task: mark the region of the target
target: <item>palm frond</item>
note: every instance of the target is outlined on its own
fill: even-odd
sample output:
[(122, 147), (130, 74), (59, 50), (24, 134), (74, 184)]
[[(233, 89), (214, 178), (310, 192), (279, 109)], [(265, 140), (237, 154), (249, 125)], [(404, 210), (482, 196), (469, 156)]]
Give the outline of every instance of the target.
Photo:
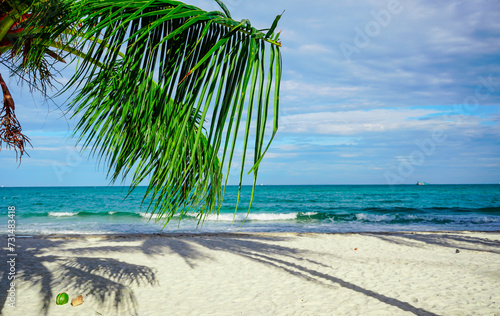
[[(279, 88), (281, 75), (281, 62), (279, 37), (273, 33), (280, 16), (266, 33), (253, 28), (248, 20), (233, 21), (226, 7), (219, 1), (222, 11), (206, 11), (177, 1), (157, 0), (143, 1), (61, 0), (58, 14), (65, 14), (63, 18), (37, 32), (39, 43), (66, 43), (64, 49), (83, 52), (77, 71), (67, 87), (77, 87), (77, 94), (70, 107), (80, 119), (77, 128), (82, 144), (109, 164), (109, 175), (112, 181), (132, 175), (132, 190), (143, 181), (149, 181), (146, 197), (152, 214), (157, 213), (166, 223), (177, 213), (183, 213), (196, 208), (201, 222), (210, 212), (218, 211), (235, 153), (237, 141), (241, 135), (244, 141), (239, 183), (240, 189), (244, 173), (247, 150), (253, 146), (253, 160), (254, 187), (259, 164), (278, 127)], [(269, 116), (274, 118), (271, 134), (265, 132)], [(227, 165), (225, 182), (221, 171)], [(72, 35), (61, 42), (61, 36)], [(243, 118), (247, 124), (240, 128)], [(253, 136), (254, 146), (249, 145)]]

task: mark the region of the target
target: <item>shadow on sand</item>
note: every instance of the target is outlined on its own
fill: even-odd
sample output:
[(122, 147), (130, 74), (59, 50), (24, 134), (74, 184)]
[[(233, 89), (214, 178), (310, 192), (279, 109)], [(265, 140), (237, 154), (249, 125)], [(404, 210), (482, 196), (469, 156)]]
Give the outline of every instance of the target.
[[(55, 303), (55, 298), (58, 293), (69, 289), (73, 292), (87, 296), (91, 295), (102, 308), (118, 313), (123, 310), (136, 311), (136, 301), (134, 293), (130, 290), (129, 285), (135, 283), (140, 285), (151, 286), (157, 284), (155, 272), (146, 266), (135, 265), (111, 258), (106, 258), (79, 256), (71, 249), (67, 250), (68, 256), (50, 255), (54, 250), (58, 250), (70, 243), (71, 239), (61, 238), (50, 239), (44, 238), (37, 238), (36, 247), (32, 246), (29, 240), (18, 238), (15, 261), (15, 282), (32, 287), (39, 288), (42, 302), (41, 310), (36, 315), (48, 315), (50, 305)], [(9, 308), (8, 292), (10, 283), (8, 272), (1, 270), (0, 283), (0, 315)], [(2, 258), (11, 258), (4, 247), (2, 253)]]
[[(19, 253), (17, 265), (17, 272), (22, 281), (43, 289), (43, 305), (39, 314), (48, 316), (49, 304), (54, 304), (55, 292), (70, 286), (85, 295), (92, 295), (99, 304), (111, 314), (118, 314), (126, 310), (138, 316), (135, 295), (128, 285), (135, 283), (141, 286), (159, 286), (155, 271), (145, 266), (131, 264), (108, 257), (113, 255), (139, 252), (151, 256), (163, 255), (167, 257), (173, 254), (180, 256), (192, 268), (214, 258), (207, 257), (203, 249), (230, 253), (288, 273), (294, 276), (329, 287), (340, 286), (362, 294), (399, 309), (417, 315), (436, 315), (431, 312), (414, 306), (409, 303), (364, 288), (322, 271), (330, 267), (322, 263), (310, 260), (311, 251), (283, 246), (280, 242), (294, 237), (287, 237), (283, 235), (231, 234), (164, 234), (166, 235), (132, 236), (109, 235), (102, 238), (107, 244), (100, 246), (98, 242), (88, 247), (66, 248), (71, 242), (72, 238), (55, 237), (38, 239), (38, 248), (29, 247), (29, 240)], [(422, 242), (447, 247), (499, 253), (500, 246), (499, 242), (483, 238), (466, 237), (459, 234), (363, 234), (396, 243), (413, 244)], [(7, 307), (7, 292), (9, 284), (6, 273), (2, 270), (0, 280), (0, 312)], [(57, 248), (60, 254), (62, 248), (67, 256), (52, 256), (50, 251)], [(6, 258), (5, 249), (2, 258)]]
[[(410, 232), (406, 233), (361, 233), (361, 235), (375, 237), (391, 243), (416, 247), (420, 247), (424, 245), (433, 245), (448, 248), (471, 251), (488, 252), (500, 254), (500, 241), (484, 238), (469, 236), (463, 234), (459, 232), (443, 232), (435, 233), (431, 232), (427, 233), (415, 233)], [(498, 234), (498, 232), (482, 232), (483, 235), (488, 233), (493, 234)]]

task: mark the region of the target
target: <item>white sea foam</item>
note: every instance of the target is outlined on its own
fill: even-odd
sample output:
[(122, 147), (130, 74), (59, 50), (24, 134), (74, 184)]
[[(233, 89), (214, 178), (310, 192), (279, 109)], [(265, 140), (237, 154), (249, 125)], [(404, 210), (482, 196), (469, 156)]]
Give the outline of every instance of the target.
[(117, 212), (115, 211), (109, 211), (108, 214), (111, 215), (115, 214)]
[(302, 214), (305, 216), (313, 216), (318, 214), (318, 212), (306, 212)]
[(161, 216), (158, 214), (154, 214), (142, 212), (138, 213), (144, 218), (149, 220), (150, 219), (157, 219)]
[[(222, 222), (243, 221), (275, 221), (292, 220), (297, 218), (298, 213), (280, 213), (276, 214), (270, 213), (251, 213), (247, 216), (246, 212), (236, 213), (238, 214), (230, 213), (212, 214), (203, 219), (206, 221), (218, 221)], [(143, 218), (148, 219), (155, 219), (159, 218), (159, 214), (154, 214), (151, 218), (151, 214), (142, 212), (138, 214), (140, 214)], [(197, 214), (193, 212), (190, 212), (183, 215), (183, 219), (191, 218), (197, 220)], [(174, 216), (179, 218), (179, 215)], [(310, 213), (313, 215), (317, 213)]]
[(79, 212), (74, 213), (72, 212), (48, 212), (48, 216), (61, 217), (67, 217), (76, 216)]
[(394, 216), (382, 215), (368, 214), (360, 213), (355, 215), (357, 220), (362, 221), (376, 222), (389, 221), (394, 219), (396, 217)]
[(469, 221), (476, 224), (491, 223), (496, 223), (500, 222), (500, 218), (488, 217), (478, 217), (480, 218), (470, 219), (469, 220)]
[(297, 218), (298, 213), (280, 213), (276, 214), (270, 213), (251, 213), (247, 215), (246, 213), (240, 213), (236, 214), (230, 213), (232, 214), (226, 214), (212, 215), (207, 218), (207, 220), (220, 221), (245, 221), (243, 220), (250, 221), (277, 221), (292, 220)]

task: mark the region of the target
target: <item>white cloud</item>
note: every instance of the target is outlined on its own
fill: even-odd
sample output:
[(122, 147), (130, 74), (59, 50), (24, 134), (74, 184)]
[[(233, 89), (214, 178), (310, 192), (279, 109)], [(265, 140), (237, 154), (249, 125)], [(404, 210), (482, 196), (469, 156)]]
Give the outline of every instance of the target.
[(300, 150), (300, 146), (292, 144), (282, 144), (284, 145), (279, 145), (275, 146), (277, 150), (284, 151), (295, 151)]
[(265, 159), (285, 158), (293, 157), (297, 156), (297, 153), (282, 153), (270, 152), (265, 154)]
[[(432, 120), (420, 120), (418, 119), (426, 116), (439, 113), (437, 110), (427, 109), (405, 109), (401, 110), (379, 109), (374, 110), (364, 111), (323, 112), (317, 113), (299, 114), (282, 117), (282, 131), (293, 133), (309, 133), (339, 135), (349, 135), (360, 134), (368, 132), (383, 132), (401, 129), (413, 129), (418, 128), (423, 129), (430, 128), (437, 124)], [(443, 123), (443, 121), (438, 121), (437, 123)]]
[(321, 84), (315, 84), (307, 83), (302, 81), (294, 80), (284, 80), (281, 84), (281, 94), (285, 100), (295, 100), (300, 99), (320, 97), (339, 98), (351, 97), (363, 89), (362, 87), (348, 86), (333, 86)]
[(320, 54), (331, 53), (332, 51), (331, 49), (324, 45), (318, 44), (307, 44), (300, 46), (297, 50), (298, 53), (303, 54), (314, 54), (312, 55)]
[(29, 150), (32, 151), (60, 151), (63, 149), (60, 147), (43, 147), (37, 146)]

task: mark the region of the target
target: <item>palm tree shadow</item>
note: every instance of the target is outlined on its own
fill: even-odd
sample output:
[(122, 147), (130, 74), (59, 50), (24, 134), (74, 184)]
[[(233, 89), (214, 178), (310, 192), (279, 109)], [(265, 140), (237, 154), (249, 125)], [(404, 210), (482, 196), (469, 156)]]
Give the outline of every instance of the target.
[[(104, 310), (105, 314), (118, 314), (126, 310), (137, 315), (137, 304), (135, 296), (127, 285), (153, 286), (158, 283), (155, 271), (145, 266), (131, 264), (110, 258), (103, 258), (102, 254), (125, 253), (135, 253), (140, 252), (149, 256), (166, 255), (178, 255), (192, 268), (208, 260), (216, 260), (212, 256), (205, 253), (204, 248), (213, 252), (227, 252), (285, 272), (297, 277), (328, 287), (338, 285), (372, 298), (386, 304), (417, 315), (436, 315), (431, 312), (402, 301), (362, 287), (339, 278), (327, 271), (331, 270), (332, 266), (310, 259), (316, 253), (309, 250), (285, 246), (283, 242), (293, 238), (281, 235), (233, 234), (194, 234), (188, 235), (161, 234), (146, 236), (105, 236), (107, 243), (101, 246), (71, 249), (70, 247), (63, 250), (71, 256), (64, 257), (47, 254), (52, 249), (68, 246), (71, 240), (61, 239), (41, 239), (38, 248), (23, 248), (19, 253), (19, 273), (23, 281), (44, 289), (42, 306), (39, 314), (48, 316), (49, 304), (53, 304), (54, 295), (57, 291), (70, 287), (94, 299)], [(3, 273), (0, 280), (0, 313), (8, 303), (6, 294), (8, 287), (7, 275)], [(96, 254), (100, 254), (98, 258), (93, 258)], [(43, 265), (51, 265), (50, 269)], [(329, 256), (333, 254), (323, 254)]]
[[(438, 233), (364, 233), (363, 235), (374, 237), (393, 243), (420, 247), (424, 245), (432, 245), (455, 249), (493, 253), (500, 254), (500, 241), (487, 238), (488, 237), (477, 237), (465, 235), (460, 232), (440, 232)], [(494, 234), (498, 234), (498, 232), (484, 232), (481, 234), (486, 234), (490, 233)]]
[[(96, 302), (99, 308), (107, 314), (116, 314), (126, 310), (137, 314), (137, 305), (135, 295), (128, 285), (135, 283), (139, 285), (157, 285), (156, 273), (150, 267), (136, 265), (110, 258), (95, 258), (78, 256), (77, 252), (72, 253), (72, 249), (66, 249), (70, 256), (58, 256), (49, 254), (53, 251), (67, 246), (71, 243), (71, 239), (52, 239), (38, 238), (36, 247), (24, 247), (23, 239), (18, 239), (16, 263), (16, 282), (25, 286), (41, 288), (42, 302), (38, 315), (48, 315), (50, 306), (55, 303), (55, 294), (71, 288), (72, 292), (82, 294), (86, 299), (90, 299)], [(8, 293), (10, 282), (7, 271), (1, 271), (0, 282), (0, 315), (9, 305)], [(7, 257), (6, 251), (2, 249), (3, 258)]]
[[(317, 266), (331, 268), (331, 267), (308, 258), (313, 252), (306, 250), (301, 250), (280, 245), (279, 242), (284, 241), (291, 238), (268, 235), (220, 234), (204, 234), (185, 238), (184, 237), (182, 242), (187, 244), (191, 242), (211, 250), (231, 253), (248, 259), (286, 272), (297, 277), (329, 287), (336, 284), (349, 289), (373, 298), (387, 304), (417, 315), (437, 315), (429, 311), (414, 306), (406, 302), (366, 289), (337, 277), (328, 274), (310, 267)], [(173, 247), (171, 249), (174, 251), (179, 248)], [(148, 242), (145, 242), (146, 249)]]
[[(170, 254), (175, 254), (182, 258), (190, 268), (195, 268), (200, 261), (215, 259), (196, 250), (191, 243), (187, 242), (184, 238), (177, 238), (185, 236), (193, 236), (190, 234), (187, 235), (183, 234), (168, 233), (170, 234), (136, 235), (108, 235), (104, 237), (108, 243), (102, 246), (82, 247), (72, 250), (73, 254), (87, 257), (88, 256), (98, 253), (102, 254), (130, 252), (140, 252), (146, 255), (151, 256)], [(139, 244), (136, 246), (123, 246), (123, 241)]]

